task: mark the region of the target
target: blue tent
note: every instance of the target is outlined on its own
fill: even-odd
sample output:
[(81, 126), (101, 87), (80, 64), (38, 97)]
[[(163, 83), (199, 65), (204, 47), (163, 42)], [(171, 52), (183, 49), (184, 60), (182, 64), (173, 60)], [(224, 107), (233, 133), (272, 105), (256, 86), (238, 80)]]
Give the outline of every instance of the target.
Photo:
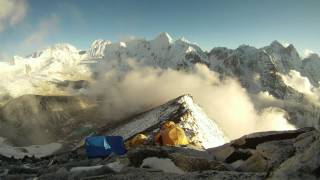
[(120, 136), (90, 136), (85, 139), (85, 146), (87, 155), (89, 158), (106, 157), (113, 153), (120, 155), (122, 155), (126, 153), (126, 150), (124, 144), (123, 138)]

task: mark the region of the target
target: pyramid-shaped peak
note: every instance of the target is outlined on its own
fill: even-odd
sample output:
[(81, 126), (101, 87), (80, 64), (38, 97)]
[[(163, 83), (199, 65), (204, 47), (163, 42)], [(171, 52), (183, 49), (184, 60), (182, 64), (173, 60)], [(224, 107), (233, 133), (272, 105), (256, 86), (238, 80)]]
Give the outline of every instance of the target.
[(78, 51), (77, 48), (70, 44), (66, 43), (60, 43), (56, 44), (44, 50), (57, 50), (70, 51), (74, 51), (74, 52)]
[(293, 44), (288, 44), (290, 45), (286, 47), (286, 49), (290, 49), (295, 50), (295, 48)]
[(169, 43), (172, 43), (173, 40), (171, 36), (166, 32), (163, 32), (159, 34), (155, 39), (157, 41)]
[(285, 48), (279, 41), (275, 40), (270, 44), (271, 47), (278, 48)]

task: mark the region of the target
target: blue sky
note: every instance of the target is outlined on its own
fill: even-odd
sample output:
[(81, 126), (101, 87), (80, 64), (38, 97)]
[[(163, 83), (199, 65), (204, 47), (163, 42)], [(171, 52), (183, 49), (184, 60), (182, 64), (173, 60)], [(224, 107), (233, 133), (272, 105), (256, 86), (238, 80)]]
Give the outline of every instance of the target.
[[(190, 41), (199, 44), (204, 50), (209, 50), (213, 47), (220, 46), (235, 48), (242, 44), (247, 44), (260, 47), (270, 44), (274, 39), (284, 43), (292, 43), (301, 52), (307, 49), (320, 53), (320, 0), (193, 0), (74, 0), (0, 0), (0, 55), (11, 55), (15, 54), (24, 55), (56, 43), (65, 42), (72, 44), (81, 49), (87, 49), (94, 39), (107, 39), (113, 41), (117, 41), (131, 37), (143, 37), (151, 39), (161, 32), (168, 32), (175, 39), (183, 36)], [(13, 8), (5, 8), (6, 2), (19, 3)], [(7, 15), (2, 18), (3, 14), (1, 11), (6, 11)]]

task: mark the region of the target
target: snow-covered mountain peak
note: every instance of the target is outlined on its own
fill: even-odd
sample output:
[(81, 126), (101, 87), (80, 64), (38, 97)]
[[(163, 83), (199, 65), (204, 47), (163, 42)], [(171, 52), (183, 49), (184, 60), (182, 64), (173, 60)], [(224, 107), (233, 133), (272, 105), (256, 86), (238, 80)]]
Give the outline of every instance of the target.
[(257, 52), (258, 50), (258, 49), (252, 46), (246, 45), (240, 45), (236, 50), (235, 52), (239, 54), (247, 55), (251, 55)]
[(201, 107), (196, 104), (193, 99), (191, 95), (183, 95), (168, 102), (162, 105), (140, 114), (127, 123), (109, 131), (102, 132), (109, 135), (120, 135), (124, 137), (124, 139), (128, 139), (136, 134), (143, 132), (146, 133), (154, 132), (154, 130), (160, 127), (163, 122), (169, 120), (173, 121), (177, 123), (185, 130), (186, 134), (191, 142), (199, 145), (205, 148), (217, 147), (229, 141), (224, 133), (216, 122), (208, 117)]
[(275, 40), (274, 40), (270, 45), (271, 48), (276, 49), (281, 49), (285, 48), (279, 41)]
[(112, 42), (108, 40), (98, 39), (96, 40), (95, 40), (92, 42), (90, 47), (91, 49), (104, 47), (104, 46), (112, 43)]
[(40, 51), (35, 52), (28, 56), (26, 57), (29, 58), (51, 58), (60, 59), (66, 56), (68, 56), (72, 54), (78, 54), (79, 52), (79, 50), (75, 47), (70, 44), (66, 43), (59, 43), (47, 48)]
[(77, 48), (70, 44), (66, 43), (60, 43), (56, 44), (52, 46), (49, 48), (47, 49), (56, 50), (61, 50), (65, 51), (78, 52)]
[(104, 56), (104, 52), (105, 52), (107, 46), (111, 44), (111, 41), (100, 39), (93, 41), (93, 43), (92, 43), (88, 52), (89, 55), (93, 57), (99, 57)]
[(287, 46), (286, 47), (278, 41), (276, 40), (275, 40), (268, 46), (261, 48), (262, 49), (267, 51), (268, 53), (273, 54), (283, 55), (287, 55), (291, 57), (291, 58), (295, 60), (300, 59), (300, 57), (298, 52), (292, 43)]
[(286, 50), (288, 54), (292, 57), (294, 58), (292, 59), (297, 59), (301, 60), (300, 56), (298, 52), (295, 47), (291, 44), (290, 45), (286, 47)]
[(152, 41), (159, 44), (166, 45), (171, 44), (173, 41), (172, 37), (166, 32), (163, 32), (161, 33), (153, 40)]

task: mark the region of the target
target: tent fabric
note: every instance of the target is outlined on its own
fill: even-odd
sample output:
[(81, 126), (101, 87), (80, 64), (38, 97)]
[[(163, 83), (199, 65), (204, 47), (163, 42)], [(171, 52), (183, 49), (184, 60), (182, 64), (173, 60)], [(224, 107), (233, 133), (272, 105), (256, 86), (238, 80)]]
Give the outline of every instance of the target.
[(112, 152), (113, 152), (118, 155), (123, 155), (127, 152), (126, 151), (124, 143), (123, 137), (119, 136), (105, 136), (107, 143), (111, 146)]
[(126, 146), (129, 148), (138, 146), (144, 144), (148, 141), (148, 137), (146, 135), (142, 134), (138, 134), (136, 135), (130, 140), (126, 143)]
[(154, 142), (157, 144), (162, 145), (162, 141), (161, 132), (157, 132), (154, 136)]
[(171, 121), (167, 121), (169, 122), (164, 123), (160, 131), (162, 143), (164, 145), (185, 145), (189, 144), (188, 138), (187, 137), (183, 129), (178, 125)]
[(122, 155), (126, 153), (125, 146), (124, 148), (123, 138), (120, 136), (89, 136), (91, 137), (87, 137), (85, 141), (85, 147), (88, 158), (106, 157), (113, 153), (120, 155)]

